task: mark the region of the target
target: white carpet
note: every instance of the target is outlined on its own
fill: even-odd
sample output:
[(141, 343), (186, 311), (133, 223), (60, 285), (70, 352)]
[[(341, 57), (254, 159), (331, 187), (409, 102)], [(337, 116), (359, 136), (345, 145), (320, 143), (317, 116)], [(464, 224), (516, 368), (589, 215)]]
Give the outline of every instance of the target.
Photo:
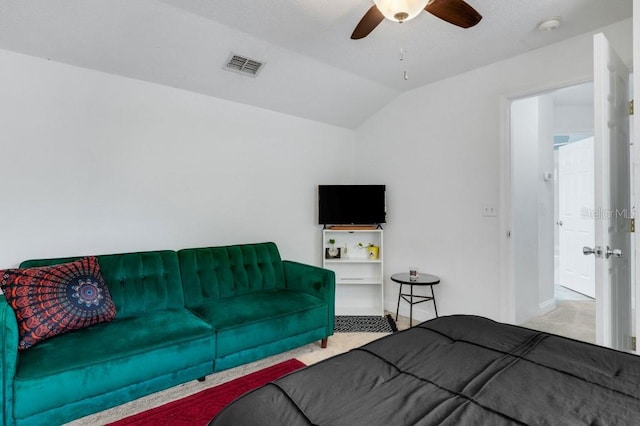
[(559, 302), (556, 309), (543, 316), (534, 318), (524, 323), (523, 326), (537, 330), (552, 333), (582, 341), (591, 343), (595, 343), (595, 301), (563, 301)]

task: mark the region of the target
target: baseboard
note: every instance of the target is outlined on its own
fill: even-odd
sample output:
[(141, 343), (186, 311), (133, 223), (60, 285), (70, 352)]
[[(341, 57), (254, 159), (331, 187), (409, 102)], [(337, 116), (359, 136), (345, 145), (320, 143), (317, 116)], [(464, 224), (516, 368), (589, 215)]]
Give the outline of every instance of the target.
[(539, 315), (544, 315), (556, 309), (556, 305), (555, 298), (551, 298), (539, 304)]

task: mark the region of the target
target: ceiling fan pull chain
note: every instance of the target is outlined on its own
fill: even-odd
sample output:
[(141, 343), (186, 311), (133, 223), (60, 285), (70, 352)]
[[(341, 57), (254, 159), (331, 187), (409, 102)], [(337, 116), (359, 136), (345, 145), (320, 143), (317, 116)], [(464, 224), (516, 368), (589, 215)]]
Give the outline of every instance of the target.
[[(400, 56), (399, 58), (401, 62), (404, 61), (407, 50), (404, 48), (400, 48)], [(404, 80), (408, 80), (408, 73), (406, 69), (403, 72), (403, 76)]]

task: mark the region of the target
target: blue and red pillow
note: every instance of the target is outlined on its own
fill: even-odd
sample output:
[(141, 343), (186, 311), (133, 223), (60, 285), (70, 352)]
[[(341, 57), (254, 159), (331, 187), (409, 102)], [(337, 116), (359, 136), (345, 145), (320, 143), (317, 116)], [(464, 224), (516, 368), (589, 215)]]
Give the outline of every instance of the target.
[(80, 329), (99, 323), (113, 320), (116, 315), (116, 310), (108, 289), (101, 274), (99, 265), (96, 257), (91, 256), (72, 262), (50, 266), (30, 268), (19, 268), (0, 271), (0, 285), (7, 301), (15, 312), (18, 324), (19, 342), (18, 349), (24, 350), (45, 339), (74, 330)]

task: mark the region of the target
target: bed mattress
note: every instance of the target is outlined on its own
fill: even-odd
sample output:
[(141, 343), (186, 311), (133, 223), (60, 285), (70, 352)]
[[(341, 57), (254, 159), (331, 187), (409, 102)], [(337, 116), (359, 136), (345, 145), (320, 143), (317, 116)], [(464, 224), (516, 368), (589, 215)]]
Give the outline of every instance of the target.
[(236, 425), (485, 425), (624, 425), (640, 424), (640, 357), (550, 334), (496, 322), (482, 317), (461, 315), (437, 318), (305, 368), (246, 394), (225, 408), (210, 424), (215, 426)]

